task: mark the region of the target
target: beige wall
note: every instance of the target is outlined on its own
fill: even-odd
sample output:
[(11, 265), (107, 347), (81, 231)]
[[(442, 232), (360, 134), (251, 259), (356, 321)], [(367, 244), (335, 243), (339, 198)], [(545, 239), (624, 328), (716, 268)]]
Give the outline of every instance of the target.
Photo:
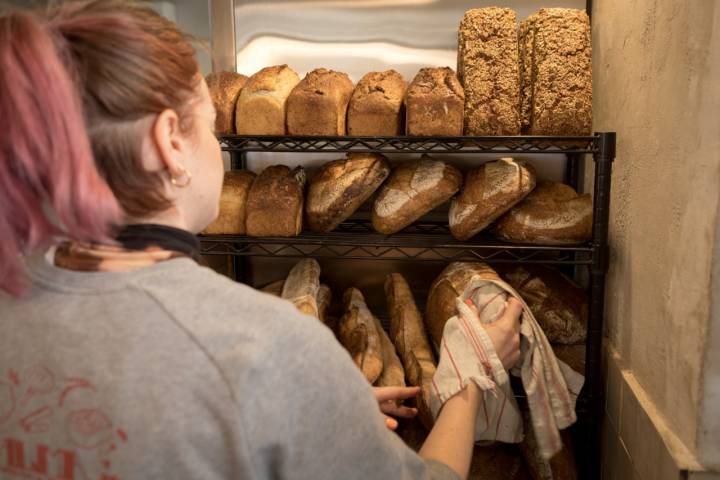
[(607, 293), (606, 322), (609, 341), (669, 426), (692, 453), (696, 451), (701, 430), (698, 426), (703, 394), (703, 365), (710, 314), (711, 271), (718, 216), (720, 169), (720, 108), (718, 78), (720, 42), (717, 30), (719, 3), (712, 0), (596, 0), (593, 19), (595, 131), (612, 130), (618, 131), (618, 155), (614, 166), (610, 237), (612, 251)]

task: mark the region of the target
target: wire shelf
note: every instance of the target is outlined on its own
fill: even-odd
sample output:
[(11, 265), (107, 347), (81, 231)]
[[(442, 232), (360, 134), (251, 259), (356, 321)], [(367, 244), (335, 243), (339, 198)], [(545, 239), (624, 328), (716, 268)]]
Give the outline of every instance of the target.
[(363, 152), (386, 153), (496, 153), (568, 154), (594, 153), (598, 151), (598, 136), (514, 136), (458, 137), (411, 137), (407, 136), (385, 137), (319, 136), (267, 136), (223, 135), (218, 137), (223, 150), (233, 152)]

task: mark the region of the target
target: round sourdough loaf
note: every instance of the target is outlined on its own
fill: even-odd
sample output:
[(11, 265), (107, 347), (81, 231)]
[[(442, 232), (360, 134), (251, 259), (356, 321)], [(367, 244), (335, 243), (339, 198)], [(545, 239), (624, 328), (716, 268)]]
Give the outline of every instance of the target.
[(526, 243), (542, 245), (569, 245), (581, 243), (590, 239), (592, 235), (592, 200), (589, 194), (578, 195), (572, 187), (558, 182), (541, 181), (525, 199), (496, 222), (495, 233), (498, 238), (513, 243)]
[(311, 230), (319, 232), (328, 232), (334, 229), (356, 211), (375, 191), (389, 175), (390, 169), (387, 159), (383, 155), (371, 153), (349, 153), (346, 159), (333, 160), (323, 166), (310, 178), (306, 202), (306, 223)]
[(418, 160), (414, 160), (402, 163), (395, 168), (389, 178), (380, 191), (373, 206), (372, 221), (374, 227), (379, 233), (390, 234), (400, 231), (425, 214), (447, 201), (459, 190), (462, 183), (462, 173), (453, 166), (425, 155)]
[(287, 65), (265, 67), (250, 77), (238, 97), (236, 109), (235, 124), (237, 133), (245, 135), (282, 135), (286, 133), (286, 102), (290, 93), (300, 80), (298, 74)]
[(407, 84), (400, 73), (394, 70), (388, 70), (381, 72), (371, 72), (364, 75), (358, 83), (354, 90), (348, 107), (347, 122), (348, 134), (355, 136), (388, 136), (401, 135), (404, 131), (404, 99), (407, 88)]
[(205, 229), (202, 233), (211, 235), (216, 234), (228, 234), (245, 235), (245, 230), (247, 195), (256, 176), (253, 172), (239, 170), (225, 172), (220, 199), (219, 213), (216, 219), (209, 225)]
[(302, 229), (305, 175), (304, 171), (300, 166), (292, 170), (284, 165), (269, 166), (259, 174), (255, 179), (248, 194), (246, 220), (246, 233), (250, 236), (270, 236), (287, 237), (299, 235)]
[(459, 240), (467, 240), (485, 228), (529, 194), (535, 186), (536, 181), (534, 169), (524, 162), (515, 160), (511, 158), (502, 158), (499, 160), (486, 163), (468, 172), (465, 179), (462, 191), (452, 200), (449, 212), (449, 224), (452, 235)]
[(289, 95), (287, 102), (287, 127), (289, 135), (345, 135), (347, 107), (354, 88), (351, 80), (345, 73), (319, 68), (308, 73), (305, 78), (298, 83)]
[(568, 344), (576, 344), (584, 341), (586, 337), (587, 319), (588, 311), (587, 298), (584, 290), (569, 278), (558, 271), (544, 266), (524, 265), (502, 270), (502, 275), (513, 288), (518, 292), (528, 305), (549, 341), (553, 343)]
[(206, 81), (211, 99), (217, 113), (215, 125), (215, 132), (219, 134), (232, 134), (236, 108), (236, 103), (241, 91), (249, 78), (236, 72), (223, 71), (209, 74), (206, 78)]

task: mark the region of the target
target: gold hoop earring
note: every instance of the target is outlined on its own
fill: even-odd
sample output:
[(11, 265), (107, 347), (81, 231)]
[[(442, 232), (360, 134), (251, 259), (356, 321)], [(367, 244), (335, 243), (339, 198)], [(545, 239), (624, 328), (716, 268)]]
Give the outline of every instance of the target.
[[(171, 183), (175, 186), (179, 188), (185, 188), (191, 183), (192, 177), (191, 173), (182, 165), (178, 165), (178, 169), (183, 173), (178, 177), (171, 177)], [(183, 178), (187, 180), (181, 184), (179, 180)]]

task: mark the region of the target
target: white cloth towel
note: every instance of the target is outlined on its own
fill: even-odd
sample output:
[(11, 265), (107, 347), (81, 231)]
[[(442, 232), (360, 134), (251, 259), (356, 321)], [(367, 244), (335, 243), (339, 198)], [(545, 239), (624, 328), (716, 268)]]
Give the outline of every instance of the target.
[(541, 455), (548, 460), (563, 447), (558, 429), (565, 429), (576, 421), (575, 403), (585, 378), (556, 358), (548, 341), (529, 308), (513, 288), (488, 269), (486, 278), (474, 278), (462, 297), (457, 299), (458, 314), (445, 324), (439, 355), (440, 359), (433, 383), (431, 406), (435, 418), (446, 401), (467, 386), (469, 381), (474, 381), (483, 392), (483, 402), (478, 413), (475, 429), (475, 440), (519, 443), (523, 438), (523, 420), (511, 388), (508, 374), (496, 354), (491, 340), (480, 323), (492, 323), (503, 314), (509, 295), (517, 298), (523, 305), (520, 330), (521, 340), (521, 359), (511, 373), (522, 378), (533, 426)]

